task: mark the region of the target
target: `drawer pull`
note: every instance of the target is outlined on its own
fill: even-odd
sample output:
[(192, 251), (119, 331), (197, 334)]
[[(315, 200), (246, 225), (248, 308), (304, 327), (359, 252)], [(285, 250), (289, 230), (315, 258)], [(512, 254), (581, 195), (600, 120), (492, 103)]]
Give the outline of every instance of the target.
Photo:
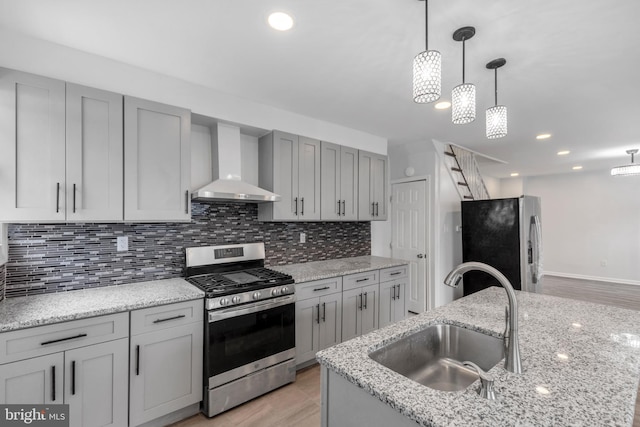
[(328, 286), (324, 286), (326, 287), (318, 288), (313, 289), (314, 292), (319, 291), (330, 289), (330, 287)]
[(163, 319), (157, 319), (152, 322), (155, 324), (178, 319), (186, 317), (186, 315), (182, 314), (184, 315), (179, 315)]
[(395, 272), (388, 274), (391, 276), (393, 276), (398, 275), (402, 273), (401, 271), (397, 271), (399, 272)]
[(369, 279), (369, 277), (361, 279), (359, 279), (356, 280), (356, 282), (361, 282), (368, 281)]
[(69, 337), (64, 338), (55, 340), (48, 341), (41, 343), (42, 346), (56, 343), (69, 340), (86, 337), (88, 335), (85, 333), (83, 334), (79, 334), (75, 336)]

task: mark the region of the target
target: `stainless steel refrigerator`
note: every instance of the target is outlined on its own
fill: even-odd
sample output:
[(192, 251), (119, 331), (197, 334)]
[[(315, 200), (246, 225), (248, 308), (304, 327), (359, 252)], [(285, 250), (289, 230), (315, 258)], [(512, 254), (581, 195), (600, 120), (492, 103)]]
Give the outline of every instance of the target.
[[(478, 261), (493, 266), (506, 276), (515, 289), (536, 292), (540, 290), (542, 275), (541, 208), (540, 197), (522, 196), (517, 198), (465, 201), (461, 202), (463, 262)], [(464, 273), (464, 295), (468, 295), (491, 286), (501, 286), (491, 275), (477, 271)]]

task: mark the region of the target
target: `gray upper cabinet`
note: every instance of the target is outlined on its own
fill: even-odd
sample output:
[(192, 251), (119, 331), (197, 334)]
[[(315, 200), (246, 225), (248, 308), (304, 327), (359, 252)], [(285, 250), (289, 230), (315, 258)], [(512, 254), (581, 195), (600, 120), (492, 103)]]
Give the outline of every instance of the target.
[(0, 139), (0, 222), (65, 221), (65, 82), (7, 69), (0, 69)]
[(190, 220), (190, 111), (185, 109), (131, 97), (125, 96), (124, 120), (125, 124), (124, 163), (125, 194), (124, 203), (124, 221), (180, 221), (185, 222)]
[(358, 150), (323, 141), (321, 145), (321, 219), (325, 221), (354, 221), (358, 219), (358, 205), (357, 201), (358, 189)]
[(320, 141), (279, 131), (274, 131), (260, 138), (259, 145), (260, 166), (259, 171), (259, 186), (280, 195), (282, 199), (278, 202), (260, 204), (258, 215), (260, 221), (277, 221), (320, 220)]
[(68, 83), (66, 88), (66, 218), (70, 221), (118, 221), (123, 219), (123, 95)]
[(358, 196), (359, 202), (358, 219), (363, 221), (376, 220), (386, 220), (388, 211), (388, 163), (387, 156), (359, 150), (359, 176), (358, 185), (359, 189)]

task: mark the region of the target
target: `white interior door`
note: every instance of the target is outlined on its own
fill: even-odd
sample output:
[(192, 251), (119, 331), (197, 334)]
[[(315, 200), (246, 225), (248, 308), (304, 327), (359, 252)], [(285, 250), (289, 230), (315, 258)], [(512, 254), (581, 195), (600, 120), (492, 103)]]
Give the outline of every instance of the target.
[(426, 250), (427, 244), (427, 185), (426, 180), (418, 180), (409, 182), (393, 184), (392, 189), (391, 217), (392, 221), (392, 257), (408, 261), (409, 265), (409, 280), (407, 292), (407, 310), (411, 313), (417, 314), (427, 310), (427, 254)]

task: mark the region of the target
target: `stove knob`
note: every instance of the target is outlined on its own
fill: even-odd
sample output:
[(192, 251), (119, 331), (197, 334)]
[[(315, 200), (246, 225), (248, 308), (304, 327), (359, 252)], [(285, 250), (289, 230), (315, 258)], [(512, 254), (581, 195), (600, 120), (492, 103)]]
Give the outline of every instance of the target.
[(287, 288), (286, 286), (282, 288), (280, 292), (281, 294), (285, 294), (289, 292), (288, 286)]
[(272, 296), (278, 296), (280, 292), (279, 291), (277, 288), (274, 288), (271, 292)]
[(229, 304), (229, 300), (226, 298), (222, 298), (220, 301), (220, 305), (223, 306), (225, 306)]
[(261, 296), (261, 293), (259, 292), (254, 292), (252, 296), (254, 300), (258, 300)]
[(242, 299), (238, 296), (234, 296), (231, 301), (233, 302), (231, 303), (238, 304), (241, 300)]

